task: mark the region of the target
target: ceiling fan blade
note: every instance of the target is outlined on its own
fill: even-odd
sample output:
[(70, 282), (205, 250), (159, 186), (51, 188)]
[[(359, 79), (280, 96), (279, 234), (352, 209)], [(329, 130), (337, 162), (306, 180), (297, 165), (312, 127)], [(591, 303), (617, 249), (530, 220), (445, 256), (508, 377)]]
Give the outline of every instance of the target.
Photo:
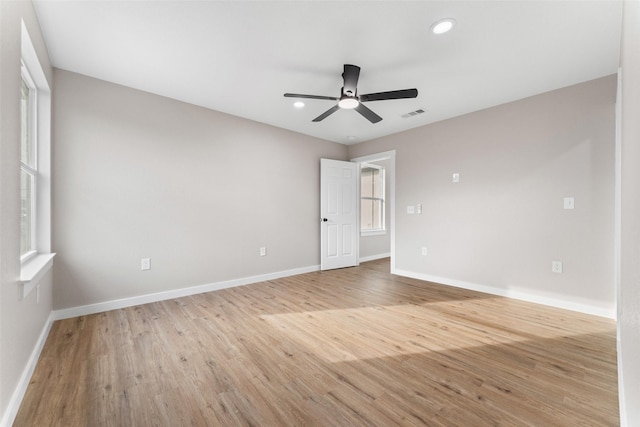
[(325, 112), (311, 121), (315, 122), (319, 122), (321, 121), (338, 110), (340, 107), (337, 105), (336, 105)]
[(344, 82), (343, 89), (343, 93), (349, 96), (356, 96), (357, 87), (360, 71), (360, 67), (354, 65), (348, 64), (344, 64), (344, 70), (343, 75)]
[(371, 123), (376, 123), (382, 120), (383, 119), (367, 107), (360, 103), (355, 109), (357, 111), (363, 116), (368, 119)]
[(314, 95), (297, 94), (291, 93), (286, 93), (285, 92), (284, 97), (301, 98), (312, 99), (331, 100), (335, 101), (339, 99), (340, 98), (333, 97)]
[(416, 98), (418, 94), (417, 89), (413, 89), (397, 90), (393, 91), (381, 92), (362, 95), (359, 97), (361, 102), (375, 101), (382, 100), (400, 99), (411, 98)]

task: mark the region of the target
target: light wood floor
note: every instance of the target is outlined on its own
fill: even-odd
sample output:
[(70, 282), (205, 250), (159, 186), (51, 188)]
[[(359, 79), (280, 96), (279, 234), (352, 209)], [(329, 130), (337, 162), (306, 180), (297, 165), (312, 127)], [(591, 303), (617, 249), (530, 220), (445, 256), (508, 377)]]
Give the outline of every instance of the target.
[(313, 273), (236, 288), (55, 322), (51, 330), (14, 426), (382, 426), (405, 425), (455, 426), (619, 426), (618, 412), (615, 321), (390, 275), (387, 259), (343, 270)]

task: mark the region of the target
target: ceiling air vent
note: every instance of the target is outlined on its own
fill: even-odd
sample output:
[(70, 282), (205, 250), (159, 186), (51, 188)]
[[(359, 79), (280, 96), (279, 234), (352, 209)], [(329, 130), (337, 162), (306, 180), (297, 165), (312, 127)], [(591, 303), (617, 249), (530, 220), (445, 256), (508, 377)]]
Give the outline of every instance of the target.
[(403, 118), (407, 118), (419, 115), (420, 114), (426, 113), (426, 110), (425, 110), (421, 108), (402, 115), (401, 117)]

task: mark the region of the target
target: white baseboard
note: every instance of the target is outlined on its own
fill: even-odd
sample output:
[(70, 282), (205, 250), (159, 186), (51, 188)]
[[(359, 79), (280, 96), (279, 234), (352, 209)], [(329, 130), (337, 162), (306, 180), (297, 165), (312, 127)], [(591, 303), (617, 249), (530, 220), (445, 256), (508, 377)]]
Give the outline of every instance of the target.
[(390, 251), (386, 253), (380, 254), (363, 257), (360, 257), (359, 260), (360, 263), (365, 262), (371, 261), (379, 259), (387, 258), (391, 256), (391, 255)]
[(609, 309), (591, 305), (571, 302), (565, 299), (547, 297), (524, 292), (505, 289), (447, 278), (397, 269), (392, 269), (392, 274), (445, 285), (501, 296), (549, 306), (583, 313), (611, 319), (616, 319), (616, 313), (615, 308)]
[(93, 314), (118, 309), (193, 295), (203, 293), (260, 282), (317, 271), (321, 268), (319, 265), (312, 266), (277, 272), (237, 279), (184, 288), (150, 294), (86, 305), (56, 310), (54, 312), (54, 320), (58, 320)]
[(3, 417), (0, 421), (0, 427), (10, 427), (13, 423), (17, 414), (28, 386), (49, 333), (54, 320), (54, 313), (51, 311), (44, 326), (20, 378), (17, 386), (12, 395)]

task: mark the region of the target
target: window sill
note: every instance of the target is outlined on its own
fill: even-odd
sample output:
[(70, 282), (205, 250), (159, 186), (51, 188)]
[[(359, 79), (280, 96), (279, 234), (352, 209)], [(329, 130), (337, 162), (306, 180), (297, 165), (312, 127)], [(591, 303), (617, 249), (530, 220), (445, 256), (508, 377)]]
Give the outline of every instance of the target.
[(361, 231), (360, 235), (363, 237), (372, 236), (384, 235), (388, 233), (387, 232), (386, 230), (374, 230), (372, 231)]
[(20, 300), (24, 299), (37, 285), (40, 280), (44, 275), (52, 266), (55, 253), (51, 253), (49, 254), (38, 254), (34, 257), (23, 263), (21, 267), (20, 278), (19, 282), (20, 288)]

